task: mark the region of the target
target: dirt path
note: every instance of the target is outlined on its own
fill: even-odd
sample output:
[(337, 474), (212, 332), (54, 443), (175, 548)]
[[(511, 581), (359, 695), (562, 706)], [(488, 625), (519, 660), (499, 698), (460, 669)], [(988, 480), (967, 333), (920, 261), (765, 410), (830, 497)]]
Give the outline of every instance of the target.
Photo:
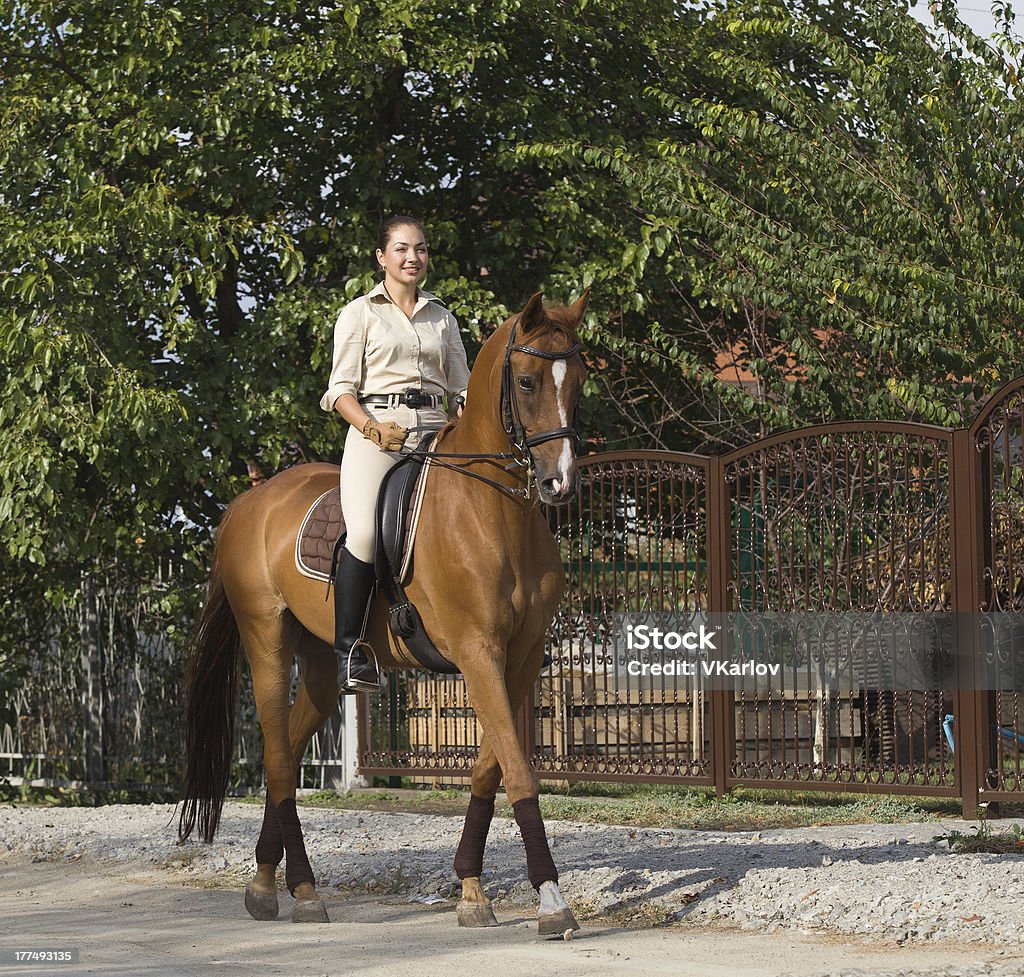
[[(557, 973), (558, 977), (655, 974), (709, 977), (767, 977), (774, 975), (891, 975), (939, 977), (1019, 973), (1014, 951), (946, 943), (923, 946), (899, 946), (872, 938), (870, 943), (845, 942), (822, 934), (748, 933), (681, 924), (639, 931), (587, 923), (572, 942), (537, 940), (534, 922), (523, 914), (499, 912), (500, 927), (487, 930), (458, 929), (451, 901), (430, 906), (380, 897), (327, 896), (331, 925), (299, 926), (286, 921), (258, 924), (246, 916), (239, 891), (190, 885), (159, 871), (136, 870), (88, 860), (35, 861), (13, 852), (0, 858), (0, 884), (4, 895), (0, 973), (42, 975), (121, 975), (164, 977), (207, 974), (269, 977), (275, 975), (387, 974), (391, 977), (428, 977), (469, 973), (505, 977)], [(68, 965), (11, 963), (15, 948), (78, 948), (81, 962)]]

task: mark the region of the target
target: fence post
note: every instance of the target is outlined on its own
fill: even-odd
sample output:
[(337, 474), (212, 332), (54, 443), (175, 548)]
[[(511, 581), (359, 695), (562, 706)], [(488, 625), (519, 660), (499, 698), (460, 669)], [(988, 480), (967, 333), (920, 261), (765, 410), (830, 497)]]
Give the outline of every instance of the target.
[[(707, 547), (708, 611), (722, 620), (728, 610), (729, 536), (731, 521), (730, 504), (724, 481), (722, 459), (716, 454), (710, 458), (707, 489)], [(710, 717), (712, 775), (717, 797), (723, 797), (730, 788), (730, 779), (735, 750), (735, 709), (734, 692), (730, 689), (713, 689), (707, 695)], [(729, 647), (728, 638), (723, 631), (725, 649)]]
[(536, 746), (536, 720), (538, 679), (531, 687), (516, 718), (517, 734), (528, 762), (533, 765)]
[(368, 786), (368, 782), (357, 771), (360, 760), (361, 740), (359, 725), (361, 712), (367, 711), (363, 701), (369, 697), (363, 696), (340, 696), (338, 707), (329, 719), (321, 734), (337, 745), (335, 757), (336, 765), (328, 768), (329, 786), (336, 791), (342, 792), (357, 787)]
[[(350, 697), (356, 700), (351, 716), (355, 725), (356, 741), (354, 761), (348, 769), (353, 770), (353, 781), (363, 781), (358, 786), (370, 786), (362, 773), (362, 766), (371, 746), (371, 716), (373, 709), (373, 700), (371, 696), (363, 695)], [(346, 722), (346, 739), (348, 738), (350, 726)]]
[(80, 700), (81, 705), (83, 778), (88, 787), (97, 786), (105, 780), (103, 722), (104, 708), (103, 657), (104, 651), (100, 632), (99, 611), (95, 580), (86, 571), (81, 574), (81, 598), (79, 628), (79, 651), (81, 675)]
[(970, 430), (962, 429), (953, 431), (950, 467), (950, 500), (952, 587), (957, 670), (954, 697), (954, 758), (956, 785), (960, 793), (964, 818), (977, 818), (979, 809), (979, 795), (982, 785), (982, 745), (988, 740), (982, 725), (985, 711), (980, 701), (979, 680), (980, 673), (976, 623), (982, 600), (981, 553), (987, 528), (982, 517), (981, 480), (981, 461), (979, 453), (974, 450)]

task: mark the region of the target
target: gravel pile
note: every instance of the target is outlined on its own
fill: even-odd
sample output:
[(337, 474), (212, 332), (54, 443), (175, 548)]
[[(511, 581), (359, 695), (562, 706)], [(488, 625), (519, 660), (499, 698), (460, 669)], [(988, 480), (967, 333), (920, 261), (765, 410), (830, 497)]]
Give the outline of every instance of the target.
[[(1001, 945), (1018, 951), (1024, 941), (1024, 855), (954, 855), (934, 836), (971, 825), (960, 822), (783, 829), (736, 833), (631, 828), (548, 821), (549, 836), (563, 891), (581, 916), (613, 913), (771, 931), (788, 930), (880, 937), (901, 943), (945, 939)], [(121, 864), (131, 871), (156, 871), (180, 878), (239, 885), (250, 874), (263, 806), (228, 802), (216, 842), (176, 845), (176, 819), (171, 805), (52, 809), (5, 808), (0, 815), (0, 850), (32, 855), (37, 860), (92, 858)], [(308, 853), (322, 887), (394, 896), (427, 903), (458, 897), (459, 888), (451, 866), (461, 827), (460, 818), (302, 808)], [(535, 895), (525, 878), (525, 858), (515, 821), (497, 818), (492, 825), (485, 864), (485, 887), (502, 905), (534, 904)]]

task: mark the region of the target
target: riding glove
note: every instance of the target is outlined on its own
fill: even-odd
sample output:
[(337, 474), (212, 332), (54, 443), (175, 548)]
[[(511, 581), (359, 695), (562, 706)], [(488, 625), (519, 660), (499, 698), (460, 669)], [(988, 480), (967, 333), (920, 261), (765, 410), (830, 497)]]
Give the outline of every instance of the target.
[(367, 419), (362, 429), (363, 436), (371, 441), (381, 450), (387, 452), (399, 451), (409, 434), (409, 430), (392, 421), (381, 423), (371, 417)]

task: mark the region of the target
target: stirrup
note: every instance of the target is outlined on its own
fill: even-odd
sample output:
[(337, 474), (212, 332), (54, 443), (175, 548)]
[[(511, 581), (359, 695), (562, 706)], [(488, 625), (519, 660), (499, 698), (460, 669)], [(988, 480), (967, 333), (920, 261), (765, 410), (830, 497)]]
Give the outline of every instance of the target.
[[(341, 685), (340, 691), (344, 693), (377, 692), (381, 690), (383, 685), (381, 671), (372, 647), (369, 643), (362, 639), (358, 639), (351, 647), (347, 656), (345, 669), (346, 679)], [(352, 654), (359, 647), (363, 648), (367, 656), (368, 661), (374, 668), (377, 674), (373, 683), (365, 679), (353, 678), (351, 674)]]

